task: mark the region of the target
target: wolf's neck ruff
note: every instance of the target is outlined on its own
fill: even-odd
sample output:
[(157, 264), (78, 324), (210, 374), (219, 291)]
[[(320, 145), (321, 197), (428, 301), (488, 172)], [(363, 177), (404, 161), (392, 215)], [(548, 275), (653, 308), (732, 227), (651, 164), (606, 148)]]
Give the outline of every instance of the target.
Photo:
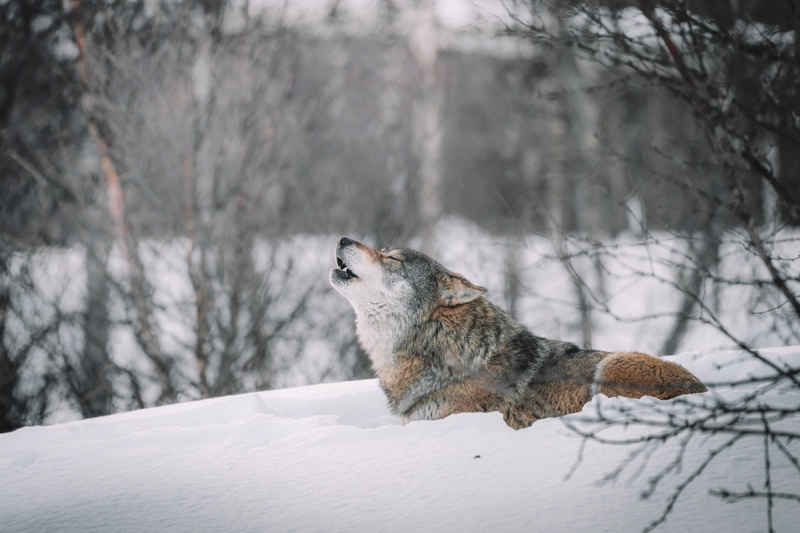
[(356, 329), (360, 343), (371, 359), (373, 370), (379, 373), (388, 368), (392, 368), (395, 363), (394, 352), (401, 341), (407, 334), (408, 328), (407, 321), (401, 316), (394, 317), (387, 314), (377, 314), (356, 310)]
[(538, 419), (577, 411), (596, 393), (637, 397), (647, 394), (664, 399), (706, 389), (697, 379), (680, 366), (638, 353), (612, 353), (580, 349), (572, 344), (536, 337), (506, 313), (481, 297), (485, 291), (421, 253), (401, 248), (377, 250), (343, 236), (335, 248), (336, 267), (331, 272), (331, 285), (347, 298), (356, 311), (357, 333), (362, 346), (369, 355), (393, 411), (405, 420), (436, 419), (460, 412), (479, 411), (500, 411), (509, 425), (516, 428), (526, 427)]

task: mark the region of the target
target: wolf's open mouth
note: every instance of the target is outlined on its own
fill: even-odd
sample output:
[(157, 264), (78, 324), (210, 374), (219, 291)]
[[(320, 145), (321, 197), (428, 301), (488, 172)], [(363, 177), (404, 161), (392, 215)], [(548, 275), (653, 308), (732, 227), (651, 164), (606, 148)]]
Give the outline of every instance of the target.
[(344, 262), (343, 260), (337, 257), (336, 259), (338, 270), (344, 273), (348, 280), (359, 277), (353, 273)]

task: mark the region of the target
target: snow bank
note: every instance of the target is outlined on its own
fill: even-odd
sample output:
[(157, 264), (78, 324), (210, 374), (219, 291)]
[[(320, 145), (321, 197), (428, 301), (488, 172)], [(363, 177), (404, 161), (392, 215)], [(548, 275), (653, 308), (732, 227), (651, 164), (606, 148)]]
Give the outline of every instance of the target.
[[(580, 413), (561, 419), (542, 420), (519, 432), (506, 427), (498, 413), (456, 415), (440, 421), (412, 423), (404, 427), (390, 413), (375, 379), (304, 387), (191, 402), (53, 426), (25, 428), (0, 437), (0, 523), (3, 531), (514, 531), (640, 531), (661, 513), (671, 492), (721, 439), (716, 437), (697, 439), (688, 446), (681, 472), (669, 474), (649, 500), (639, 498), (650, 477), (676, 456), (677, 441), (660, 447), (643, 467), (635, 463), (613, 482), (602, 481), (630, 452), (630, 448), (588, 442), (573, 473), (582, 441), (563, 424), (587, 416), (601, 403), (628, 402), (641, 411), (668, 401), (597, 398)], [(708, 489), (763, 487), (763, 439), (754, 438), (724, 452), (686, 490), (660, 531), (763, 531), (766, 523), (766, 502), (753, 500), (727, 505), (708, 495)], [(739, 380), (764, 373), (764, 366), (742, 352), (685, 353), (674, 358), (709, 383)], [(775, 491), (798, 492), (798, 472), (777, 452), (773, 459), (772, 482)], [(775, 530), (793, 531), (800, 518), (797, 502), (776, 501)], [(800, 347), (764, 350), (763, 354), (778, 365), (800, 366)], [(738, 393), (722, 386), (692, 400), (702, 402)], [(771, 391), (763, 397), (800, 403), (800, 394)], [(620, 434), (635, 435), (639, 428), (619, 429)], [(795, 453), (800, 453), (800, 442), (786, 445)], [(788, 425), (798, 432), (800, 420)]]

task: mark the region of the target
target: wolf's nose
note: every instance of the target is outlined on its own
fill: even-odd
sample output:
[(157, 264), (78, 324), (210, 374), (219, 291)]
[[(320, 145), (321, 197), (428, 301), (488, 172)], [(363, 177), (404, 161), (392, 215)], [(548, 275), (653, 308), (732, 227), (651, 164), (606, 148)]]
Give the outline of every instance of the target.
[(341, 237), (338, 244), (341, 248), (342, 247), (349, 245), (354, 244), (355, 241), (347, 237)]

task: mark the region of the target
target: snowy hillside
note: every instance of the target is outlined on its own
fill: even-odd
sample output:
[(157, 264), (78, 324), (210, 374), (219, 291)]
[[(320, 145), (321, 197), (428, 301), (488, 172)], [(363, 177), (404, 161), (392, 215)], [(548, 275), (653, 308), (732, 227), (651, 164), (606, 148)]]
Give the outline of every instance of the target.
[[(636, 460), (613, 482), (602, 482), (631, 452), (631, 447), (587, 443), (577, 464), (582, 440), (564, 424), (591, 417), (597, 408), (626, 407), (645, 413), (654, 407), (668, 408), (670, 404), (647, 398), (640, 400), (597, 398), (581, 412), (562, 419), (547, 419), (519, 432), (508, 428), (498, 413), (456, 415), (440, 421), (415, 422), (403, 427), (389, 412), (375, 379), (269, 391), (180, 404), (45, 427), (29, 427), (0, 437), (0, 529), (5, 532), (72, 531), (610, 531), (640, 531), (660, 515), (675, 487), (726, 437), (699, 437), (688, 444), (681, 469), (668, 475), (648, 500), (640, 499), (649, 479), (675, 458), (679, 445), (675, 439), (655, 450), (646, 466)], [(746, 490), (749, 483), (758, 490), (764, 489), (764, 438), (745, 439), (720, 454), (682, 494), (669, 518), (655, 531), (766, 531), (766, 501), (753, 498), (729, 505), (708, 494), (710, 489)], [(729, 352), (687, 353), (673, 357), (707, 383), (727, 382), (762, 373), (765, 367), (746, 354)], [(798, 492), (800, 476), (784, 455), (772, 455), (771, 481), (775, 492)], [(776, 531), (795, 531), (800, 519), (800, 504), (777, 499), (774, 510)], [(800, 347), (763, 350), (763, 355), (779, 365), (800, 366)], [(699, 405), (743, 393), (719, 386), (708, 393), (690, 398)], [(798, 394), (772, 390), (760, 396), (759, 402), (800, 403)], [(612, 428), (611, 435), (636, 436), (646, 428)], [(800, 453), (800, 441), (785, 444), (793, 454)], [(797, 417), (783, 427), (800, 432)]]

